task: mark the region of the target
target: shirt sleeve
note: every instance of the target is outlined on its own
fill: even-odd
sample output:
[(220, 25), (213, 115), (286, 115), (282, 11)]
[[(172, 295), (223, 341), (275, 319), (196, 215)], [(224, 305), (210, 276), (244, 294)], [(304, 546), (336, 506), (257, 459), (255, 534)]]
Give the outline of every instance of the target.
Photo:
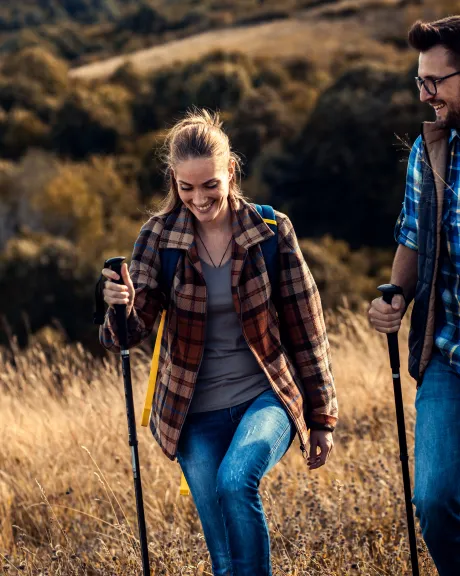
[(406, 179), (406, 187), (404, 200), (401, 212), (397, 221), (395, 231), (395, 238), (396, 242), (416, 251), (418, 250), (418, 213), (422, 182), (422, 139), (420, 135), (412, 146), (409, 158)]
[[(159, 248), (160, 235), (159, 231), (160, 223), (151, 218), (142, 228), (134, 246), (129, 272), (135, 289), (135, 294), (133, 310), (128, 319), (128, 348), (138, 345), (150, 335), (162, 304), (162, 298), (159, 277), (161, 266)], [(109, 307), (105, 317), (104, 324), (100, 327), (99, 336), (100, 343), (111, 352), (119, 353), (120, 349), (115, 314), (114, 310)]]

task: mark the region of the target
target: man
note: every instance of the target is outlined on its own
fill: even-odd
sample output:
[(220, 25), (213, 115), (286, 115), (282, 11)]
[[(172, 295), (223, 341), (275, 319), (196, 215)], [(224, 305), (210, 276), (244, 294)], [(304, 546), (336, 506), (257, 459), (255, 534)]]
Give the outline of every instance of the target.
[(423, 124), (422, 134), (415, 142), (410, 153), (403, 207), (396, 226), (395, 237), (399, 244), (393, 264), (391, 283), (402, 287), (403, 295), (394, 296), (390, 306), (379, 297), (370, 304), (369, 318), (376, 330), (387, 334), (399, 330), (402, 316), (413, 298), (414, 307), (411, 319), (409, 371), (417, 381), (416, 401), (414, 502), (425, 541), (441, 576), (460, 576), (460, 15), (429, 23), (415, 22), (409, 33), (409, 44), (420, 53), (417, 82), (421, 101), (430, 105), (436, 113), (436, 121)]

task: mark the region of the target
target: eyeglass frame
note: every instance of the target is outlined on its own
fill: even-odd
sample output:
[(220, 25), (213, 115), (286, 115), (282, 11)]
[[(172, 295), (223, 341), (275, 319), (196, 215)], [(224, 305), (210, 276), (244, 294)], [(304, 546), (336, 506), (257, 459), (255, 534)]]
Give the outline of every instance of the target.
[[(421, 93), (422, 87), (425, 87), (426, 92), (432, 96), (437, 96), (437, 84), (449, 78), (460, 74), (460, 70), (455, 72), (454, 72), (443, 77), (435, 79), (430, 78), (432, 77), (423, 78), (419, 76), (416, 76), (415, 79), (417, 87)], [(435, 90), (434, 94), (426, 87), (425, 83), (428, 78), (434, 84)]]

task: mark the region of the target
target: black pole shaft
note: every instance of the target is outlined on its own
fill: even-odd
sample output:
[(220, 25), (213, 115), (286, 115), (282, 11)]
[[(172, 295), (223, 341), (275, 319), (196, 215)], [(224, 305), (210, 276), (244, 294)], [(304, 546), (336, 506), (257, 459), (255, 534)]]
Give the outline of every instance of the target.
[[(397, 333), (391, 333), (387, 335), (389, 355), (392, 372), (398, 434), (404, 490), (410, 552), (413, 576), (419, 576), (419, 570), (415, 527), (412, 502), (411, 486), (409, 468), (409, 461), (407, 448), (405, 423), (400, 374), (400, 363), (398, 339)], [(401, 292), (395, 291), (391, 284), (378, 287), (383, 293), (383, 300), (390, 304), (394, 295)]]
[[(138, 450), (138, 444), (136, 428), (132, 386), (130, 364), (130, 357), (128, 348), (126, 306), (124, 305), (114, 305), (121, 353), (122, 368), (124, 383), (125, 397), (128, 428), (128, 442), (131, 449), (132, 463), (138, 523), (140, 546), (143, 572), (143, 576), (150, 576), (149, 558), (144, 508)], [(120, 258), (120, 262), (112, 262), (111, 269), (118, 273), (121, 278), (116, 283), (123, 283), (121, 276), (121, 265), (122, 261)]]

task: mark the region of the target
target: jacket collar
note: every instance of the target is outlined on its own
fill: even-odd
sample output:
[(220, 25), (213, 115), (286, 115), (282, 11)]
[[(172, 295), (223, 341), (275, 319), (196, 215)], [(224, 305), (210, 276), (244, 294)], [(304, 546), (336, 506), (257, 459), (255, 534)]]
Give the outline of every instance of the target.
[[(259, 214), (253, 206), (244, 200), (237, 199), (230, 197), (230, 204), (232, 221), (233, 235), (236, 243), (246, 250), (252, 246), (265, 240), (274, 234), (274, 233)], [(160, 249), (167, 248), (190, 250), (195, 242), (195, 236), (193, 224), (193, 215), (189, 209), (182, 203), (177, 208), (167, 215), (161, 237), (159, 247)]]
[(425, 142), (428, 146), (442, 140), (446, 140), (447, 141), (450, 136), (451, 138), (451, 130), (446, 128), (441, 128), (437, 126), (436, 122), (422, 122), (422, 135)]

